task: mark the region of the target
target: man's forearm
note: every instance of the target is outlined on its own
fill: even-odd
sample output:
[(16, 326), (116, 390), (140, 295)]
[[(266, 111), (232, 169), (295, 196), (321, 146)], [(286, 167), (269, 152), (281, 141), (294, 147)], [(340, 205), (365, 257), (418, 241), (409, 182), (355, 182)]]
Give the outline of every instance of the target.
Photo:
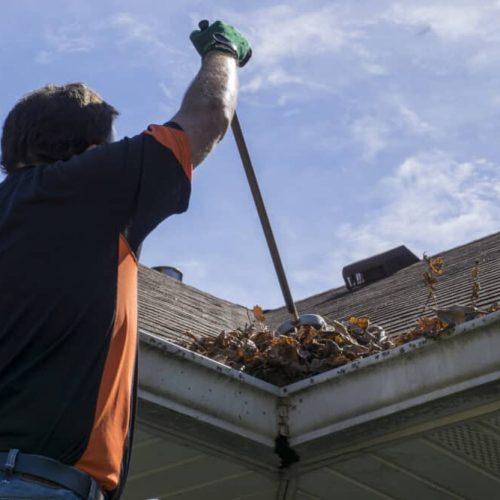
[(202, 60), (202, 65), (197, 75), (189, 87), (184, 97), (180, 110), (172, 119), (184, 129), (190, 139), (193, 165), (198, 165), (206, 157), (216, 144), (221, 140), (230, 124), (235, 110), (238, 87), (238, 79), (237, 62), (232, 56), (220, 51), (214, 50), (207, 53)]

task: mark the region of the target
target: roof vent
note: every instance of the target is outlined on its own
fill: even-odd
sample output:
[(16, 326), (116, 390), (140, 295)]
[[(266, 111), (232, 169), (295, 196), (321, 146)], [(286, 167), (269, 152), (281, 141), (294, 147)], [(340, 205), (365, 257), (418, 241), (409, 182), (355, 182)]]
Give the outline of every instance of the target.
[(385, 252), (351, 264), (344, 267), (342, 273), (347, 289), (352, 290), (374, 282), (389, 276), (398, 271), (420, 261), (420, 259), (404, 245), (403, 245)]
[(157, 271), (178, 281), (182, 282), (183, 280), (183, 274), (181, 271), (174, 267), (170, 266), (156, 266), (151, 268)]

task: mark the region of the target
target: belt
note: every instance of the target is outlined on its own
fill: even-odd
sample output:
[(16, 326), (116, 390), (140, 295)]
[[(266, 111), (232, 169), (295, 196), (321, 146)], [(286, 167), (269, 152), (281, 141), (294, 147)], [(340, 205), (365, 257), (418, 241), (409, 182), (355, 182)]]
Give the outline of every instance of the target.
[(61, 463), (54, 459), (42, 456), (22, 453), (17, 449), (13, 449), (8, 452), (0, 452), (0, 470), (7, 474), (16, 474), (33, 476), (54, 483), (72, 491), (85, 499), (99, 500), (103, 500), (106, 498), (99, 489), (93, 479), (85, 473), (73, 467)]

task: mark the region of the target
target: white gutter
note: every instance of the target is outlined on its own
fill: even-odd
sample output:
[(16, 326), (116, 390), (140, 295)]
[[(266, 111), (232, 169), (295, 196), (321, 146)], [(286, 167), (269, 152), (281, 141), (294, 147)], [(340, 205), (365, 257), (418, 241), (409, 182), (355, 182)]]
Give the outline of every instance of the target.
[(292, 447), (353, 426), (500, 379), (500, 310), (487, 316), (462, 324), (435, 340), (423, 338), (322, 374), (284, 387), (281, 391), (288, 396), (290, 441)]
[(275, 386), (228, 367), (222, 364), (176, 345), (156, 335), (140, 330), (141, 345), (140, 362), (139, 397), (169, 409), (242, 436), (272, 448), (278, 431), (278, 424), (276, 416), (277, 401), (281, 391)]
[(273, 448), (278, 431), (289, 438), (289, 444), (293, 447), (356, 425), (500, 379), (500, 311), (460, 325), (435, 340), (423, 338), (313, 377), (279, 388), (176, 345), (158, 336), (141, 330), (141, 361), (139, 387), (139, 396), (146, 400)]

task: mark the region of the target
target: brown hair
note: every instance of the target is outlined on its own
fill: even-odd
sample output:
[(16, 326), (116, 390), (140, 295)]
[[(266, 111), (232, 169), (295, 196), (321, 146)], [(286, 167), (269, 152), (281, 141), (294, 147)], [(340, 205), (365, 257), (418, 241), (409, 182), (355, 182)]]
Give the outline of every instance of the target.
[(118, 111), (102, 99), (98, 94), (82, 83), (72, 83), (63, 86), (48, 85), (25, 96), (16, 103), (4, 122), (1, 144), (3, 170), (7, 173), (13, 172), (19, 164), (29, 165), (54, 162), (67, 159), (86, 150), (90, 145), (105, 143), (111, 141), (113, 120), (118, 115)]

